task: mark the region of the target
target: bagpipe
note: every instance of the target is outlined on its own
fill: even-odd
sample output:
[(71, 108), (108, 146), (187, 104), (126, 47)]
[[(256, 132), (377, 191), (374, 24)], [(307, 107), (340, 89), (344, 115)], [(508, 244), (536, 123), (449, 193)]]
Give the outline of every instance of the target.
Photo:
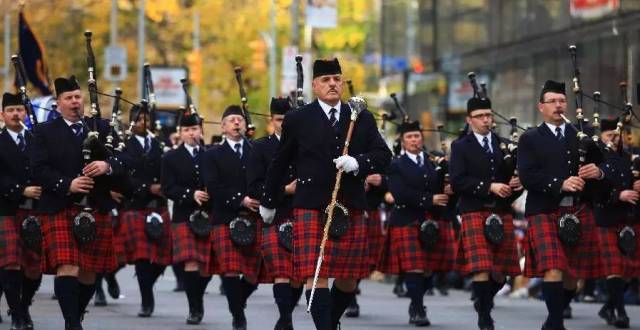
[[(38, 123), (31, 101), (27, 93), (26, 86), (26, 75), (23, 64), (20, 57), (14, 54), (11, 58), (16, 74), (16, 82), (21, 101), (26, 111), (29, 122), (26, 124), (21, 121), (21, 125), (26, 129), (28, 129), (28, 124), (31, 126), (31, 131), (35, 133)], [(42, 239), (41, 223), (39, 218), (33, 215), (29, 215), (20, 221), (20, 235), (25, 246), (30, 249), (38, 251), (41, 247)], [(27, 199), (20, 208), (29, 209), (33, 209), (34, 203), (34, 199)]]
[(252, 122), (249, 110), (248, 109), (248, 100), (246, 91), (244, 87), (244, 84), (242, 76), (242, 67), (238, 66), (234, 68), (236, 80), (238, 85), (241, 102), (241, 107), (247, 124), (246, 137), (249, 139), (253, 139), (256, 129)]

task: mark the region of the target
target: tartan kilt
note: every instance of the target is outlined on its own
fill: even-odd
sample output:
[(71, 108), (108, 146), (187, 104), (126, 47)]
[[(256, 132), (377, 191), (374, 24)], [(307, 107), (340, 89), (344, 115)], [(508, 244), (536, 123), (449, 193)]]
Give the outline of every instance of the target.
[(290, 220), (284, 219), (272, 225), (264, 227), (262, 231), (261, 249), (264, 269), (268, 275), (274, 279), (277, 278), (286, 278), (291, 279), (293, 275), (293, 264), (292, 253), (281, 246), (278, 241), (278, 229), (281, 224)]
[(259, 250), (262, 233), (262, 220), (257, 217), (248, 219), (256, 224), (256, 241), (251, 246), (238, 246), (231, 241), (230, 234), (229, 224), (214, 224), (212, 232), (212, 248), (214, 261), (209, 268), (209, 273), (223, 275), (227, 273), (240, 273), (249, 278), (258, 281), (267, 281), (267, 276), (264, 272), (261, 279), (258, 278), (261, 272), (262, 256)]
[(16, 225), (17, 221), (17, 216), (11, 215), (0, 216), (0, 269), (10, 265), (20, 265), (22, 260), (22, 251), (19, 233)]
[[(171, 223), (166, 208), (158, 208), (156, 209), (128, 210), (120, 213), (119, 220), (120, 224), (118, 230), (118, 234), (122, 239), (127, 264), (133, 264), (139, 260), (147, 260), (153, 263), (161, 265), (170, 265), (172, 260), (172, 246)], [(149, 240), (145, 232), (145, 218), (150, 212), (155, 212), (161, 215), (163, 220), (163, 236), (157, 241)]]
[(113, 229), (111, 215), (94, 212), (93, 215), (96, 221), (96, 239), (92, 242), (82, 245), (78, 244), (72, 232), (72, 225), (73, 219), (81, 209), (76, 207), (71, 207), (52, 215), (44, 215), (40, 216), (43, 232), (43, 246), (42, 269), (45, 274), (55, 274), (59, 265), (74, 265), (85, 271), (98, 273), (105, 272), (112, 272), (117, 268), (117, 264), (113, 249)]
[(484, 222), (488, 216), (494, 213), (489, 211), (476, 211), (462, 214), (462, 222), (458, 244), (456, 263), (456, 270), (466, 274), (482, 272), (491, 272), (500, 273), (506, 275), (516, 275), (521, 273), (516, 246), (512, 214), (508, 212), (498, 213), (503, 222), (505, 236), (503, 242), (499, 245), (492, 244), (486, 240), (484, 233)]
[(380, 210), (374, 210), (372, 211), (367, 211), (367, 225), (369, 248), (369, 265), (375, 268), (379, 263), (382, 252), (385, 242), (385, 237), (382, 232), (381, 215)]
[[(360, 279), (368, 277), (370, 273), (369, 266), (369, 257), (367, 237), (367, 225), (362, 210), (349, 210), (349, 230), (344, 236), (337, 240), (329, 237), (326, 242), (323, 261), (319, 277), (324, 278), (351, 279)], [(293, 257), (294, 277), (301, 280), (313, 278), (314, 276), (324, 229), (321, 210), (303, 209), (297, 209), (293, 209), (294, 222), (294, 246)]]
[(120, 234), (121, 221), (120, 220), (121, 216), (119, 212), (117, 216), (112, 215), (112, 223), (114, 232), (113, 239), (113, 245), (114, 253), (116, 260), (118, 266), (124, 266), (127, 262), (126, 258), (125, 245), (125, 237)]
[(195, 236), (186, 222), (182, 222), (178, 223), (172, 223), (171, 231), (173, 240), (172, 249), (172, 260), (173, 264), (190, 261), (197, 261), (204, 269), (208, 269), (211, 263), (211, 249), (212, 245), (211, 240), (211, 235), (207, 238), (200, 238)]
[(447, 221), (436, 220), (439, 227), (439, 239), (434, 249), (430, 250), (424, 249), (419, 239), (419, 225), (418, 220), (404, 226), (390, 226), (387, 232), (384, 250), (382, 254), (379, 269), (386, 274), (399, 274), (413, 270), (436, 271), (448, 271), (453, 269), (456, 254), (451, 223)]
[(546, 270), (557, 269), (572, 277), (582, 279), (596, 279), (604, 275), (599, 246), (598, 234), (592, 210), (585, 206), (578, 214), (581, 224), (581, 237), (579, 243), (572, 247), (563, 245), (558, 236), (557, 221), (562, 214), (574, 212), (579, 208), (573, 207), (562, 207), (555, 212), (538, 214), (527, 217), (528, 227), (524, 243), (525, 255), (525, 267), (524, 276), (529, 277), (543, 277)]
[[(618, 226), (606, 227), (598, 227), (598, 236), (600, 244), (600, 248), (603, 267), (604, 275), (619, 275), (623, 277), (631, 278), (640, 276), (640, 261), (637, 250), (633, 256), (624, 256), (617, 245), (618, 233), (625, 225), (616, 225)], [(640, 224), (632, 224), (634, 225), (629, 225), (637, 235), (640, 235)], [(636, 236), (637, 245), (640, 246), (640, 242)]]

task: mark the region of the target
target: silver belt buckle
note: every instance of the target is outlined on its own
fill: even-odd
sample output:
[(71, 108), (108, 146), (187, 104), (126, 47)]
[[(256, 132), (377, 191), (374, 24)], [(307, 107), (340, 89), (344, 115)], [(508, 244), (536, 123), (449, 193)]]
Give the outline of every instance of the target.
[(572, 196), (564, 196), (560, 202), (559, 206), (564, 207), (570, 207), (574, 206), (574, 200)]
[(27, 198), (23, 203), (19, 205), (19, 209), (26, 210), (32, 210), (33, 208), (33, 204), (34, 202), (32, 198)]

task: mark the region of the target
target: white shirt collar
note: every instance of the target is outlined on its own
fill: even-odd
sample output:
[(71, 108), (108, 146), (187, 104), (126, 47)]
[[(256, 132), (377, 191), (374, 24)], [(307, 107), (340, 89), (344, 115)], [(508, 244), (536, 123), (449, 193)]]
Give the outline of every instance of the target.
[(149, 139), (149, 144), (151, 144), (150, 137), (149, 135), (144, 136), (140, 136), (136, 134), (134, 134), (137, 140), (144, 149), (145, 139)]
[(281, 135), (279, 135), (275, 133), (274, 134), (278, 140), (279, 142), (281, 139)]
[(201, 147), (197, 146), (190, 146), (189, 144), (183, 143), (183, 144), (187, 150), (190, 154), (192, 156), (194, 156), (194, 149), (199, 148)]
[(80, 120), (76, 122), (75, 123), (70, 121), (65, 118), (63, 118), (63, 119), (68, 126), (71, 127), (71, 125), (78, 123), (82, 123), (81, 122)]
[(486, 135), (482, 135), (475, 132), (473, 132), (474, 135), (478, 142), (479, 142), (480, 146), (484, 146), (484, 142), (483, 140), (485, 137), (488, 138), (489, 147), (492, 152), (493, 152), (492, 139), (491, 134), (489, 133)]
[(330, 116), (330, 111), (332, 108), (337, 110), (336, 113), (336, 117), (338, 120), (339, 122), (341, 106), (341, 101), (337, 101), (339, 102), (334, 106), (333, 107), (322, 101), (318, 99), (318, 102), (320, 106), (324, 112), (328, 119)]
[(420, 155), (421, 157), (422, 164), (425, 164), (425, 161), (424, 152), (421, 151), (419, 154), (415, 154), (405, 151), (406, 155), (415, 163), (418, 164), (417, 160), (417, 156)]
[(560, 127), (561, 131), (563, 136), (565, 136), (565, 132), (566, 124), (564, 123), (559, 126), (557, 126), (547, 122), (544, 122), (551, 131), (553, 135), (556, 135), (556, 128), (559, 127)]
[[(26, 132), (24, 128), (19, 132), (15, 132), (7, 128), (7, 131), (16, 144), (16, 145), (19, 143), (18, 138), (18, 134), (22, 134), (24, 138)], [(26, 144), (26, 141), (25, 142)]]
[(235, 145), (239, 143), (241, 151), (242, 153), (243, 145), (244, 140), (242, 139), (236, 142), (229, 139), (227, 139), (225, 140), (231, 149), (235, 152)]

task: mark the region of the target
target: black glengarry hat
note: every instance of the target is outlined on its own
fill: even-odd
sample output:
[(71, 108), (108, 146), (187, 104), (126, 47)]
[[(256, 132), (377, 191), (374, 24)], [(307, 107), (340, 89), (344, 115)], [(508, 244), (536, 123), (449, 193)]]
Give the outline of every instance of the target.
[(341, 67), (339, 62), (337, 58), (332, 59), (334, 60), (327, 60), (319, 59), (314, 61), (313, 70), (313, 79), (320, 76), (329, 75), (342, 74)]
[(80, 87), (76, 78), (73, 74), (68, 79), (63, 77), (58, 77), (60, 78), (55, 79), (54, 83), (57, 97), (61, 95), (62, 93), (72, 91), (78, 90), (81, 88)]
[(23, 105), (20, 98), (19, 94), (13, 94), (5, 92), (3, 95), (2, 102), (2, 107), (3, 109), (8, 106), (16, 106)]
[(551, 80), (547, 80), (544, 84), (540, 94), (540, 101), (544, 101), (544, 97), (543, 99), (545, 93), (550, 92), (566, 95), (566, 90), (565, 83), (563, 82), (558, 82)]
[(397, 130), (400, 135), (402, 135), (409, 132), (420, 131), (421, 133), (421, 127), (419, 122), (417, 121), (413, 121), (411, 122), (403, 122), (403, 123), (399, 125)]
[(271, 100), (270, 107), (270, 111), (271, 115), (282, 114), (284, 114), (291, 109), (291, 105), (290, 100), (288, 97), (284, 98), (280, 97), (278, 98), (272, 98)]

